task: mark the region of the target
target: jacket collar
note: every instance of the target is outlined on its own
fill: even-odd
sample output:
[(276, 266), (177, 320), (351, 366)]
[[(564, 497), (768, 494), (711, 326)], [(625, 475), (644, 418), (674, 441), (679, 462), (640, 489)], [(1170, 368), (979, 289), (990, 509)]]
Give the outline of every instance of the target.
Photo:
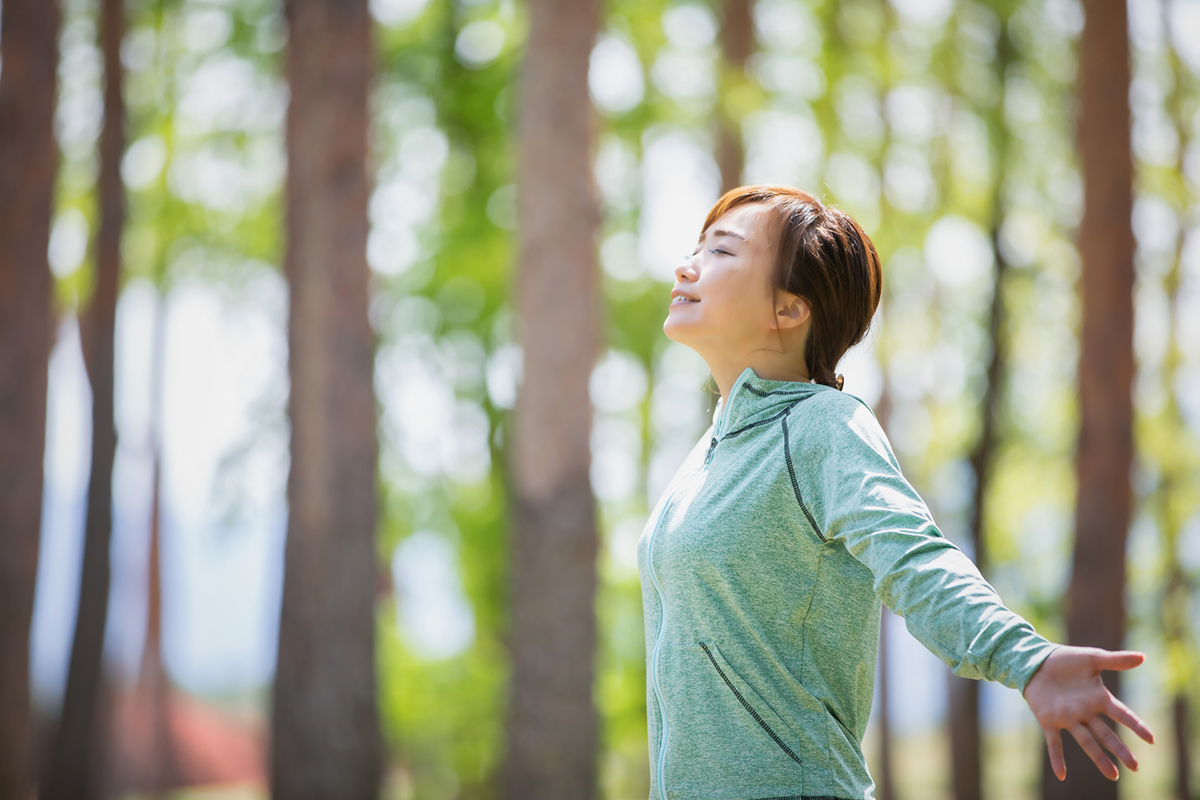
[(718, 439), (756, 422), (760, 422), (785, 412), (788, 407), (819, 392), (836, 389), (824, 384), (794, 381), (770, 380), (759, 377), (752, 367), (747, 366), (741, 373), (730, 390), (727, 403), (725, 397), (719, 398), (713, 417), (713, 436)]

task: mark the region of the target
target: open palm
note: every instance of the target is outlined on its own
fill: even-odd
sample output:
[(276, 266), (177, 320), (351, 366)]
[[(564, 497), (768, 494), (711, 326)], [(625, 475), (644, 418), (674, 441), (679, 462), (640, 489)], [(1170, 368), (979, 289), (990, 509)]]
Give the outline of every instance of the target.
[(1114, 781), (1119, 777), (1119, 770), (1102, 749), (1101, 745), (1132, 770), (1137, 771), (1137, 759), (1102, 718), (1101, 713), (1126, 726), (1148, 743), (1154, 743), (1154, 735), (1143, 721), (1111, 693), (1103, 683), (1099, 674), (1104, 670), (1129, 670), (1144, 662), (1145, 654), (1133, 651), (1110, 651), (1099, 648), (1060, 645), (1044, 660), (1025, 687), (1024, 697), (1042, 729), (1046, 740), (1052, 769), (1060, 782), (1066, 775), (1060, 731), (1065, 729), (1072, 735), (1105, 776)]

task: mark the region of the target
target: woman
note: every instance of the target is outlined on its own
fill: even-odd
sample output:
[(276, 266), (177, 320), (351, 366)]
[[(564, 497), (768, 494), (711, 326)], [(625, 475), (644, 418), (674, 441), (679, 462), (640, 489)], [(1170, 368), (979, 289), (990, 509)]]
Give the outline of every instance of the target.
[(1144, 661), (1143, 653), (1057, 645), (1037, 634), (1031, 624), (1007, 608), (968, 558), (939, 532), (924, 502), (902, 475), (889, 443), (868, 405), (842, 389), (834, 368), (846, 350), (863, 338), (880, 300), (881, 264), (870, 240), (850, 217), (801, 190), (761, 184), (735, 189), (721, 198), (708, 214), (696, 250), (679, 265), (664, 332), (704, 357), (721, 392), (712, 423), (668, 485), (638, 543), (646, 628), (651, 800), (738, 798), (870, 800), (874, 787), (861, 748), (873, 694), (881, 602), (903, 617), (913, 635), (962, 677), (993, 680), (1020, 690), (1044, 731), (1053, 770), (1060, 781), (1066, 776), (1059, 730), (1069, 730), (1105, 776), (1116, 781), (1119, 772), (1100, 745), (1136, 771), (1136, 758), (1098, 715), (1103, 712), (1153, 743), (1150, 728), (1103, 686), (1099, 671), (1131, 669)]

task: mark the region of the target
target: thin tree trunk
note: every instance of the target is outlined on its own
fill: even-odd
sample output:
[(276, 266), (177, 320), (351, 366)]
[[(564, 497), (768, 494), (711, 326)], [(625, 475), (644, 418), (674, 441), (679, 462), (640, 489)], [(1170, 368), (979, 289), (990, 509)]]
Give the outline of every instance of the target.
[[(1007, 318), (1004, 301), (1004, 293), (1009, 267), (999, 243), (1004, 214), (1004, 178), (1009, 161), (1009, 135), (1005, 122), (1001, 100), (987, 114), (997, 169), (992, 191), (991, 240), (995, 263), (993, 290), (988, 320), (988, 335), (993, 347), (987, 370), (987, 384), (980, 408), (981, 433), (970, 455), (970, 462), (976, 478), (971, 507), (969, 525), (974, 561), (979, 570), (986, 575), (989, 560), (983, 531), (986, 508), (986, 492), (991, 481), (998, 437), (997, 430), (1000, 403), (1007, 377)], [(980, 715), (980, 682), (950, 674), (948, 678), (952, 779), (955, 800), (981, 800), (983, 793), (982, 733)], [(1003, 80), (1014, 53), (1005, 18), (1001, 19), (994, 69)]]
[[(878, 722), (880, 747), (879, 760), (880, 765), (877, 783), (877, 800), (897, 800), (894, 766), (892, 727), (889, 707), (890, 697), (889, 665), (891, 654), (891, 638), (887, 632), (888, 615), (892, 613), (886, 606), (882, 610), (877, 663), (877, 671), (879, 675), (880, 692), (877, 702), (879, 711)], [(892, 407), (890, 394), (885, 376), (880, 397), (875, 409), (876, 416), (885, 432), (888, 430)]]
[(162, 430), (166, 345), (167, 295), (160, 272), (158, 303), (155, 313), (151, 375), (150, 438), (152, 465), (152, 489), (150, 519), (150, 541), (147, 566), (147, 613), (145, 643), (139, 673), (139, 693), (144, 694), (149, 703), (152, 730), (151, 751), (149, 759), (150, 772), (146, 788), (152, 798), (161, 796), (170, 788), (178, 785), (179, 779), (172, 732), (169, 725), (170, 684), (162, 659), (162, 581), (161, 558), (162, 524), (161, 494)]
[(52, 125), (56, 100), (61, 11), (54, 0), (5, 0), (0, 8), (0, 185), (0, 491), (0, 797), (24, 800), (31, 790), (31, 715), (29, 685), (29, 639), (40, 536), (49, 352), (52, 340), (52, 284), (47, 255), (58, 155)]
[[(1166, 578), (1162, 599), (1162, 628), (1168, 651), (1185, 653), (1184, 659), (1173, 659), (1166, 683), (1173, 696), (1171, 704), (1175, 762), (1175, 800), (1192, 800), (1190, 715), (1188, 689), (1195, 667), (1195, 646), (1190, 611), (1192, 588), (1180, 561), (1180, 536), (1188, 513), (1177, 500), (1189, 480), (1185, 461), (1173, 453), (1166, 462), (1160, 465), (1160, 482), (1156, 489), (1155, 516), (1162, 540)], [(1179, 337), (1181, 331), (1179, 290), (1182, 278), (1184, 235), (1179, 235), (1170, 269), (1163, 282), (1169, 305), (1167, 350), (1162, 367), (1162, 378), (1167, 398), (1162, 417), (1174, 448), (1187, 448), (1186, 425), (1177, 400), (1176, 380), (1182, 359)], [(1183, 186), (1185, 149), (1181, 144), (1187, 140), (1188, 115), (1185, 105), (1185, 67), (1181, 62), (1169, 35), (1171, 28), (1168, 4), (1161, 5), (1167, 59), (1174, 79), (1166, 105), (1180, 144), (1176, 166), (1181, 182), (1177, 210), (1182, 220), (1187, 218), (1189, 194)]]
[(592, 411), (587, 384), (601, 344), (601, 295), (594, 243), (600, 217), (590, 167), (588, 60), (598, 30), (600, 6), (597, 0), (531, 0), (528, 44), (520, 78), (518, 157), (519, 260), (515, 291), (519, 341), (523, 349), (523, 380), (514, 411), (512, 447), (511, 650), (513, 668), (508, 718), (508, 748), (502, 770), (502, 794), (510, 800), (586, 799), (596, 796), (597, 714), (592, 702), (596, 640), (595, 598), (598, 543), (596, 507), (589, 476)]
[[(1133, 456), (1132, 422), (1134, 241), (1131, 227), (1132, 191), (1129, 96), (1130, 68), (1126, 5), (1108, 0), (1084, 0), (1085, 20), (1080, 40), (1079, 99), (1077, 129), (1084, 186), (1084, 210), (1077, 239), (1082, 265), (1080, 282), (1082, 318), (1079, 365), (1080, 429), (1075, 463), (1078, 482), (1073, 568), (1067, 603), (1068, 643), (1120, 650), (1125, 632), (1125, 554), (1132, 499), (1130, 472)], [(1101, 800), (1117, 798), (1117, 783), (1107, 780), (1069, 733), (1062, 732), (1067, 778), (1060, 783), (1049, 769), (1048, 756), (1042, 756), (1046, 799)], [(1104, 672), (1104, 683), (1116, 694), (1119, 672)]]
[(373, 387), (374, 334), (368, 321), (367, 208), (370, 191), (368, 171), (369, 87), (373, 72), (373, 44), (366, 0), (287, 0), (284, 5), (289, 34), (286, 69), (292, 94), (287, 114), (287, 246), (285, 268), (290, 290), (289, 342), (291, 462), (288, 484), (289, 513), (277, 668), (273, 694), (271, 762), (273, 796), (282, 799), (374, 800), (380, 788), (382, 750), (376, 696), (374, 589), (376, 572), (377, 470), (376, 408)]
[[(880, 746), (880, 768), (876, 787), (878, 800), (898, 800), (901, 796), (895, 777), (893, 746), (894, 741), (889, 704), (891, 688), (890, 665), (894, 644), (886, 629), (888, 615), (892, 613), (885, 605), (882, 611), (877, 663), (880, 688), (878, 727)], [(885, 346), (879, 349), (879, 360), (883, 376), (881, 392), (875, 410), (876, 416), (885, 435), (889, 434), (893, 403), (888, 378), (888, 361), (890, 354)], [(824, 13), (825, 29), (830, 32), (831, 41), (835, 42), (845, 51), (852, 51), (856, 46), (843, 37), (837, 16), (838, 4), (829, 4)], [(879, 7), (885, 21), (884, 28), (885, 36), (896, 30), (898, 26), (895, 10), (889, 0), (879, 0)], [(881, 222), (879, 232), (886, 235), (894, 215), (886, 198), (881, 205)], [(883, 159), (888, 150), (892, 136), (890, 124), (885, 129), (884, 140), (879, 150), (876, 166), (882, 176)], [(886, 317), (886, 309), (890, 306), (891, 292), (886, 279), (877, 315)], [(881, 89), (884, 96), (891, 87), (888, 83)], [(881, 337), (880, 343), (887, 341)]]
[(99, 182), (100, 224), (96, 239), (96, 285), (81, 327), (82, 344), (93, 396), (91, 468), (88, 492), (83, 561), (74, 638), (62, 711), (42, 789), (43, 800), (72, 800), (95, 795), (100, 786), (95, 767), (104, 760), (99, 752), (105, 743), (99, 716), (104, 644), (110, 584), (110, 546), (112, 526), (112, 475), (117, 441), (114, 419), (114, 333), (120, 266), (120, 240), (125, 218), (125, 201), (120, 166), (125, 147), (125, 109), (122, 95), (123, 73), (120, 51), (124, 25), (122, 0), (104, 0), (102, 12), (102, 50), (105, 70), (104, 123), (100, 140), (100, 169)]
[(724, 61), (720, 103), (718, 113), (718, 136), (716, 158), (721, 175), (721, 192), (726, 192), (741, 185), (744, 162), (744, 152), (740, 121), (733, 112), (730, 102), (732, 89), (745, 79), (745, 64), (754, 47), (754, 33), (749, 0), (724, 0), (724, 14), (721, 26), (721, 44)]

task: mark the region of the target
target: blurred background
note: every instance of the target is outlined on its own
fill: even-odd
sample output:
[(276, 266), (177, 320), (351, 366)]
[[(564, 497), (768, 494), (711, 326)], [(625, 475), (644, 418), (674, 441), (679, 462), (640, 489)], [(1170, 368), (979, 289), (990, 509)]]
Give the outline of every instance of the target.
[[(538, 682), (523, 656), (579, 618), (595, 651), (573, 650), (592, 705), (575, 720), (594, 759), (574, 776), (607, 800), (647, 796), (646, 665), (636, 546), (651, 507), (714, 413), (706, 364), (662, 333), (675, 266), (692, 249), (707, 210), (726, 188), (759, 181), (797, 185), (850, 212), (874, 240), (884, 264), (885, 296), (869, 336), (838, 365), (847, 390), (875, 407), (902, 465), (944, 533), (973, 557), (1007, 603), (1050, 639), (1144, 650), (1147, 663), (1121, 678), (1120, 695), (1158, 734), (1153, 748), (1124, 731), (1142, 766), (1110, 788), (1136, 800), (1196, 797), (1200, 525), (1200, 0), (1132, 0), (1085, 7), (1077, 0), (531, 0), (376, 0), (337, 4), (303, 0), (3, 0), (0, 133), (0, 608), (0, 796), (245, 799), (284, 796), (409, 799), (577, 796), (521, 789), (523, 726), (554, 726), (510, 700)], [(1087, 788), (1044, 787), (1043, 735), (1016, 690), (957, 680), (886, 611), (874, 707), (864, 747), (880, 799), (1100, 797)], [(527, 508), (546, 484), (571, 504), (581, 596), (539, 594), (523, 532), (552, 525)], [(346, 751), (363, 788), (289, 789), (279, 776)], [(342, 679), (362, 712), (348, 728), (288, 709)], [(346, 628), (365, 673), (315, 667), (328, 624)], [(338, 501), (340, 458), (366, 465), (366, 502)], [(554, 466), (583, 469), (585, 492), (554, 489)], [(320, 616), (345, 587), (359, 587), (347, 616)], [(322, 524), (347, 543), (298, 550)], [(288, 401), (323, 431), (301, 442)], [(525, 418), (558, 418), (539, 439)], [(538, 623), (530, 602), (563, 619)]]

